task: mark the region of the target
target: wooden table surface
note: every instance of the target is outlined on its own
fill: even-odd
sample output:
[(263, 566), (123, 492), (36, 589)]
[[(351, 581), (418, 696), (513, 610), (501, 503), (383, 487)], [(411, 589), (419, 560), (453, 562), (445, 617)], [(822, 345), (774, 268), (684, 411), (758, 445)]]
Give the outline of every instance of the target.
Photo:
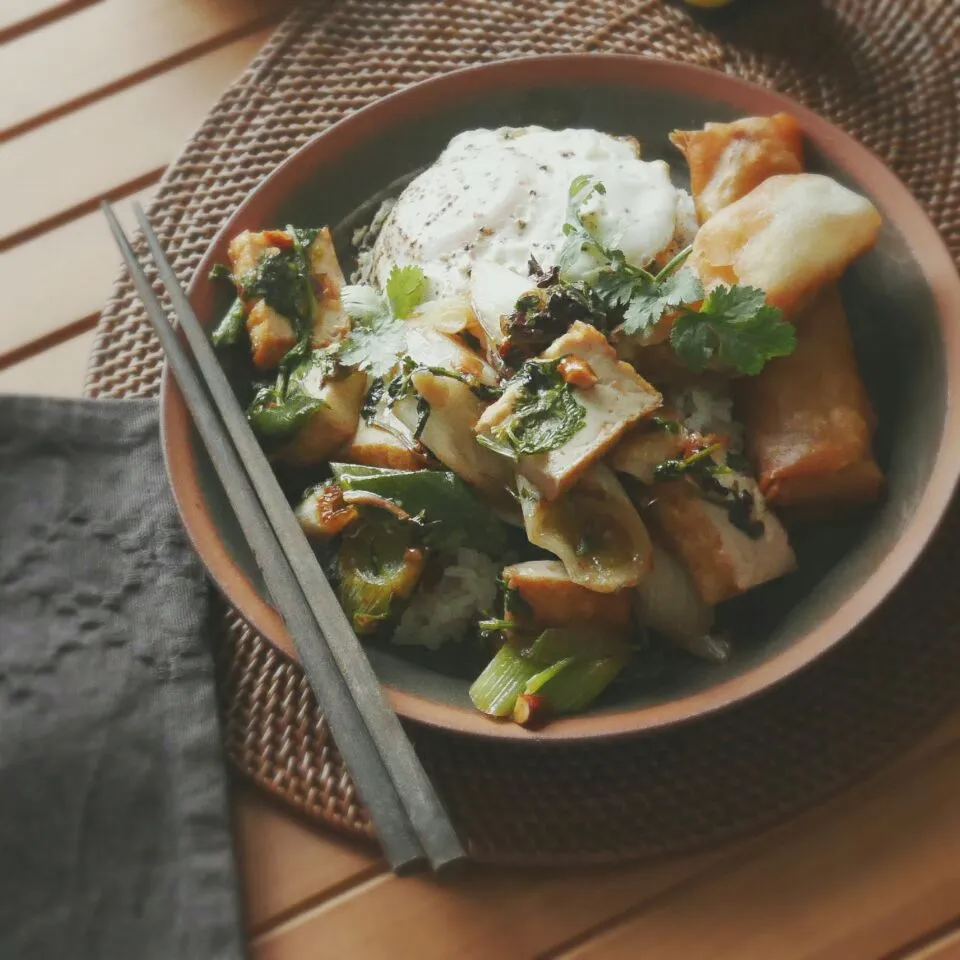
[[(960, 712), (889, 769), (830, 803), (761, 838), (697, 858), (605, 869), (545, 871), (474, 869), (451, 881), (392, 878), (374, 852), (305, 824), (237, 781), (233, 788), (237, 846), (251, 957), (259, 960), (415, 958), (419, 960), (557, 958), (642, 958), (646, 960), (774, 960), (960, 957)], [(116, 200), (129, 225), (131, 200), (148, 200), (161, 172), (234, 76), (247, 64), (287, 5), (276, 0), (0, 0), (0, 392), (80, 396), (98, 311), (108, 295), (119, 261), (96, 205), (104, 197)]]

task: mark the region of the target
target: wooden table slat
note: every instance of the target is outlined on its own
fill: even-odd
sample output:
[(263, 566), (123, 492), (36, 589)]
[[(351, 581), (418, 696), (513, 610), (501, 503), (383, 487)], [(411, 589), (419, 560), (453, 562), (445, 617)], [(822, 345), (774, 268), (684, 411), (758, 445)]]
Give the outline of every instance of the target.
[(420, 960), (487, 960), (491, 957), (528, 958), (607, 917), (617, 915), (640, 900), (656, 896), (714, 863), (717, 855), (676, 860), (655, 866), (626, 867), (555, 872), (476, 867), (462, 877), (443, 881), (422, 877), (397, 879), (391, 877), (302, 914), (252, 943), (252, 960), (297, 960), (311, 956), (310, 950), (321, 946), (324, 956), (385, 960), (414, 955)]
[(15, 138), (0, 146), (0, 184), (17, 184), (17, 189), (8, 191), (0, 208), (0, 250), (74, 216), (89, 211), (100, 198), (141, 186), (166, 165), (226, 87), (238, 75), (264, 42), (270, 31), (262, 30)]
[[(387, 959), (396, 945), (418, 943), (417, 960), (443, 960), (447, 957), (484, 958), (509, 948), (511, 960), (563, 952), (569, 945), (651, 901), (668, 903), (681, 896), (695, 876), (723, 887), (724, 878), (734, 872), (731, 866), (755, 849), (791, 870), (784, 858), (793, 838), (801, 833), (812, 846), (821, 850), (817, 834), (835, 823), (843, 823), (843, 829), (856, 832), (860, 811), (867, 803), (895, 804), (904, 783), (917, 780), (946, 754), (960, 753), (960, 714), (892, 768), (804, 818), (758, 839), (700, 857), (592, 870), (545, 871), (481, 870), (442, 885), (429, 880), (392, 880), (372, 886), (357, 897), (347, 897), (309, 912), (254, 942), (254, 960), (293, 960), (306, 955), (309, 942), (328, 943), (333, 956), (360, 956), (374, 960)], [(388, 917), (394, 936), (386, 940), (362, 921), (365, 914)], [(455, 916), (457, 921), (431, 927), (429, 943), (416, 940), (432, 916)], [(504, 946), (504, 931), (510, 931), (510, 943)]]
[(636, 957), (636, 945), (642, 942), (644, 960), (721, 960), (754, 957), (775, 957), (779, 960), (872, 960), (950, 920), (960, 907), (960, 818), (956, 814), (960, 791), (960, 746), (954, 745), (927, 759), (920, 768), (886, 781), (886, 789), (857, 790), (855, 799), (825, 808), (809, 828), (804, 823), (789, 831), (783, 842), (763, 846), (739, 865), (690, 885), (652, 910), (643, 912), (565, 956), (563, 960), (612, 960)]
[[(3, 320), (0, 324), (0, 369), (30, 350), (31, 344), (55, 337), (63, 330), (83, 321), (92, 326), (109, 295), (120, 268), (120, 258), (102, 214), (97, 210), (0, 254), (0, 290), (4, 291)], [(146, 205), (153, 196), (155, 187), (149, 187), (117, 202), (114, 207), (126, 229), (134, 230), (133, 201)], [(56, 275), (56, 283), (46, 282), (52, 272)]]
[[(158, 71), (171, 62), (236, 37), (282, 15), (287, 4), (278, 0), (267, 9), (262, 0), (103, 0), (95, 5), (23, 36), (6, 46), (0, 59), (0, 89), (5, 90), (0, 102), (0, 139), (91, 97)], [(43, 83), (23, 81), (36, 75), (38, 64), (43, 64)], [(136, 38), (134, 42), (117, 42), (118, 37)]]
[[(879, 960), (960, 960), (960, 712), (903, 759), (872, 780), (769, 835), (698, 857), (601, 869), (552, 871), (478, 868), (441, 882), (425, 877), (396, 880), (370, 848), (357, 846), (309, 825), (240, 783), (233, 788), (235, 836), (253, 960), (312, 960), (316, 957), (363, 958), (558, 960)], [(91, 326), (117, 272), (117, 256), (94, 204), (103, 196), (128, 198), (118, 208), (129, 227), (129, 199), (148, 200), (159, 173), (268, 35), (259, 25), (282, 15), (290, 0), (0, 0), (0, 185), (0, 287), (5, 294), (0, 330), (0, 391), (80, 396), (94, 336)]]
[(94, 343), (94, 331), (90, 329), (0, 372), (0, 394), (16, 394), (47, 395), (61, 397), (76, 397), (82, 394), (86, 376), (86, 362)]
[(102, 1), (100, 0), (3, 0), (0, 4), (0, 42), (10, 37), (19, 35), (55, 19)]
[(249, 931), (258, 933), (306, 904), (315, 904), (335, 891), (360, 882), (387, 869), (374, 849), (318, 833), (257, 793), (250, 786), (242, 785), (236, 789), (234, 800), (234, 823), (239, 863), (245, 881), (243, 889), (245, 918)]
[(896, 960), (958, 960), (960, 956), (960, 928), (960, 919), (958, 924), (950, 931), (934, 937), (921, 946)]

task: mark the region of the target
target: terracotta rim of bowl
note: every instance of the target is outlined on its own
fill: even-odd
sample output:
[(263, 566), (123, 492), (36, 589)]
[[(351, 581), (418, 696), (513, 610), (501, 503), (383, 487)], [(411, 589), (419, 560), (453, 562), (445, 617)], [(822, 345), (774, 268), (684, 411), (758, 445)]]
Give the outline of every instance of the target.
[[(314, 176), (318, 167), (394, 125), (416, 119), (461, 98), (507, 88), (606, 83), (624, 87), (663, 88), (735, 107), (747, 114), (792, 113), (808, 139), (874, 201), (886, 219), (894, 223), (914, 253), (935, 301), (946, 366), (948, 401), (939, 448), (928, 484), (898, 543), (870, 577), (836, 611), (783, 652), (736, 677), (677, 700), (648, 707), (560, 718), (536, 734), (512, 724), (494, 722), (472, 710), (441, 703), (384, 685), (390, 700), (401, 717), (459, 733), (503, 739), (554, 742), (635, 734), (698, 718), (754, 695), (787, 678), (825, 652), (860, 624), (901, 581), (933, 534), (950, 501), (960, 473), (960, 407), (951, 402), (960, 382), (960, 331), (950, 317), (960, 318), (960, 281), (952, 259), (933, 224), (902, 182), (867, 148), (823, 118), (789, 98), (716, 71), (651, 58), (616, 55), (577, 54), (522, 58), (485, 64), (424, 81), (379, 100), (318, 134), (268, 176), (221, 228), (193, 278), (188, 294), (201, 319), (213, 309), (213, 287), (206, 278), (212, 264), (224, 259), (228, 238), (242, 229), (260, 229), (288, 195)], [(187, 533), (217, 586), (256, 630), (289, 657), (295, 658), (291, 639), (278, 613), (261, 597), (220, 538), (201, 491), (191, 440), (192, 424), (176, 384), (165, 369), (161, 386), (162, 443), (171, 485)]]

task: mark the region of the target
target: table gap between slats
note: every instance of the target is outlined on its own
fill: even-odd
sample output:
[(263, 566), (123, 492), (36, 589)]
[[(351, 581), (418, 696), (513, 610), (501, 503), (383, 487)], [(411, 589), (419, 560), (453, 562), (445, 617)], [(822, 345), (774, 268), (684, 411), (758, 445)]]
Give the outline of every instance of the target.
[(921, 942), (915, 944), (907, 951), (889, 955), (882, 960), (957, 960), (960, 956), (960, 915), (947, 927), (939, 930), (923, 938)]

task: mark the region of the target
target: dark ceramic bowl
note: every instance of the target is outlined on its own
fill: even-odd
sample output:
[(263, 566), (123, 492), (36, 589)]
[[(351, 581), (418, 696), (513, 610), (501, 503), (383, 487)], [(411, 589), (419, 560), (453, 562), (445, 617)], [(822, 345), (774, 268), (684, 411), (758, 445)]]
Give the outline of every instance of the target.
[[(722, 667), (668, 656), (655, 671), (613, 688), (590, 712), (555, 722), (537, 737), (564, 740), (633, 733), (688, 720), (749, 697), (791, 675), (836, 644), (876, 608), (917, 558), (947, 507), (960, 470), (960, 412), (954, 399), (960, 383), (960, 280), (939, 235), (908, 191), (873, 154), (828, 122), (783, 97), (712, 71), (641, 58), (579, 55), (508, 61), (467, 70), (413, 86), (378, 102), (320, 134), (279, 167), (245, 201), (216, 237), (189, 290), (200, 321), (212, 326), (220, 308), (208, 269), (225, 258), (228, 239), (241, 230), (294, 224), (351, 224), (371, 209), (371, 199), (433, 160), (453, 134), (472, 127), (509, 125), (582, 126), (639, 137), (645, 158), (666, 157), (679, 180), (686, 166), (667, 141), (668, 131), (750, 114), (793, 113), (806, 131), (809, 169), (826, 172), (872, 198), (886, 221), (877, 248), (855, 264), (841, 283), (863, 374), (880, 418), (875, 451), (889, 483), (885, 502), (865, 518), (811, 529), (795, 537), (800, 572), (729, 603), (724, 614), (736, 631), (735, 654)], [(215, 582), (252, 625), (286, 654), (293, 656), (290, 638), (267, 597), (262, 581), (197, 438), (175, 383), (165, 375), (161, 397), (165, 454), (172, 485), (186, 528)], [(444, 665), (422, 663), (398, 648), (374, 647), (369, 653), (397, 711), (406, 718), (467, 733), (511, 739), (532, 736), (515, 725), (490, 722), (470, 708), (467, 679)], [(349, 229), (338, 230), (341, 256), (348, 260)]]

